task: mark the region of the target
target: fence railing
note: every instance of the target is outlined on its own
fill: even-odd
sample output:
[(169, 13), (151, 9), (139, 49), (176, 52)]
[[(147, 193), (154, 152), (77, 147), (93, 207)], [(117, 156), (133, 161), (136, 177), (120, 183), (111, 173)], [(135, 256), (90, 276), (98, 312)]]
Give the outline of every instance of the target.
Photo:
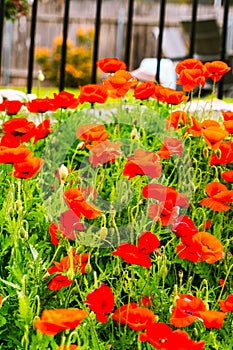
[[(31, 94), (33, 82), (34, 56), (36, 29), (37, 20), (38, 0), (34, 0), (32, 5), (31, 16), (30, 41), (27, 74), (27, 92)], [(69, 14), (70, 0), (65, 0), (64, 3), (63, 30), (63, 37), (60, 67), (60, 75), (59, 90), (62, 91), (65, 87), (65, 73), (67, 40), (69, 21)], [(96, 8), (95, 19), (95, 31), (93, 49), (91, 82), (95, 84), (97, 75), (96, 66), (96, 62), (98, 58), (99, 46), (99, 40), (101, 24), (101, 14), (102, 0), (96, 0), (95, 4)], [(124, 52), (124, 59), (128, 67), (129, 66), (131, 49), (133, 21), (134, 5), (134, 0), (128, 0), (128, 7), (125, 39)], [(160, 64), (162, 57), (163, 35), (166, 25), (165, 20), (166, 0), (160, 0), (160, 9), (159, 30), (157, 50), (157, 56), (156, 81), (159, 81), (160, 75)], [(228, 28), (229, 12), (230, 0), (225, 0), (223, 6), (224, 6), (221, 33), (221, 47), (219, 59), (226, 61), (226, 55), (227, 33)], [(193, 0), (192, 5), (192, 15), (189, 40), (189, 50), (188, 57), (193, 57), (195, 52), (196, 29), (198, 8), (198, 0)], [(5, 0), (0, 0), (0, 72), (1, 70), (1, 62), (3, 42), (3, 33)], [(218, 91), (218, 97), (222, 99), (224, 91), (224, 78), (219, 82)]]

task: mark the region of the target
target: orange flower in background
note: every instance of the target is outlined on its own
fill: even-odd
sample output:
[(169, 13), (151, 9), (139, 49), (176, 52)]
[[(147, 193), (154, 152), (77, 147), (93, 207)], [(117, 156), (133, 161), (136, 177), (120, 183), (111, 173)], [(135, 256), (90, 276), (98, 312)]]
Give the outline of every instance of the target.
[(227, 120), (229, 121), (224, 121), (223, 124), (225, 129), (228, 133), (233, 134), (233, 120)]
[(223, 212), (228, 210), (230, 209), (230, 205), (229, 205), (224, 202), (233, 202), (233, 191), (228, 190), (226, 186), (225, 185), (218, 182), (211, 182), (206, 186), (205, 190), (209, 197), (204, 198), (200, 201), (200, 205), (206, 206), (215, 211)]
[(15, 137), (15, 138), (18, 142), (18, 145), (23, 142), (27, 142), (34, 136), (36, 128), (36, 126), (33, 122), (29, 121), (25, 118), (13, 118), (3, 123), (2, 127), (4, 132), (6, 133), (6, 137), (8, 135)]
[(215, 153), (211, 155), (209, 162), (210, 162), (210, 165), (216, 165), (220, 164), (222, 165), (227, 164), (233, 162), (233, 143), (230, 141), (225, 141), (221, 143), (219, 147), (220, 155)]
[(82, 105), (84, 102), (95, 103), (101, 103), (101, 104), (105, 103), (108, 97), (108, 93), (107, 89), (103, 86), (98, 84), (88, 84), (80, 87), (80, 91), (79, 100)]
[(58, 110), (58, 108), (61, 108), (65, 109), (68, 108), (73, 109), (77, 107), (79, 103), (79, 99), (74, 97), (76, 96), (75, 95), (66, 91), (62, 91), (58, 93), (59, 94), (54, 93), (54, 104)]
[(121, 153), (119, 149), (122, 144), (120, 143), (122, 142), (112, 142), (108, 140), (106, 140), (102, 142), (91, 148), (91, 155), (89, 156), (89, 160), (91, 164), (95, 167), (98, 165), (107, 163), (111, 162), (115, 162), (117, 156), (120, 156)]
[(187, 113), (183, 111), (178, 111), (180, 110), (176, 111), (175, 111), (169, 114), (166, 119), (166, 130), (169, 131), (170, 131), (171, 126), (175, 130), (182, 128), (184, 126), (188, 125), (189, 121), (189, 117)]
[(201, 299), (191, 295), (187, 294), (179, 294), (176, 298), (176, 303), (172, 311), (172, 314), (170, 320), (171, 324), (177, 327), (185, 327), (191, 324), (197, 320), (201, 320), (204, 324), (206, 328), (219, 328), (222, 326), (225, 316), (225, 314), (219, 311), (207, 310), (205, 303)]
[(192, 136), (197, 137), (197, 136), (201, 136), (203, 131), (209, 127), (220, 127), (220, 125), (217, 121), (213, 120), (205, 120), (202, 122), (197, 121), (195, 117), (191, 116), (192, 124), (192, 126), (187, 129), (187, 132), (192, 134)]
[(102, 283), (99, 288), (97, 288), (88, 293), (87, 298), (84, 302), (89, 306), (90, 310), (91, 310), (96, 313), (96, 318), (98, 321), (103, 323), (107, 322), (108, 318), (107, 314), (108, 314), (113, 310), (114, 306), (114, 296), (112, 292), (112, 289), (106, 285)]
[(142, 330), (147, 328), (147, 327), (150, 323), (155, 322), (155, 317), (154, 313), (150, 310), (146, 308), (140, 307), (135, 303), (131, 303), (126, 305), (122, 306), (118, 309), (117, 308), (112, 316), (112, 317), (116, 322), (122, 324), (126, 324), (132, 329), (136, 331)]
[(220, 307), (223, 312), (233, 312), (233, 294), (229, 294), (225, 300), (219, 300), (218, 302)]
[(102, 214), (101, 210), (89, 202), (85, 200), (83, 193), (78, 189), (76, 188), (73, 188), (65, 190), (64, 194), (64, 198), (66, 203), (73, 211), (78, 217), (83, 216), (87, 218), (88, 219), (93, 219), (101, 215)]
[(20, 162), (14, 163), (14, 172), (12, 173), (14, 177), (19, 178), (26, 179), (35, 177), (42, 167), (44, 163), (44, 160), (40, 158), (29, 155), (24, 161)]
[(151, 98), (155, 91), (155, 82), (150, 81), (146, 81), (146, 82), (140, 84), (136, 87), (135, 87), (133, 96), (137, 99), (143, 100), (146, 99)]
[(135, 87), (137, 83), (137, 79), (133, 78), (133, 76), (127, 71), (123, 70), (119, 70), (114, 73), (114, 75), (110, 75), (107, 80), (103, 80), (103, 84), (104, 86), (109, 92), (110, 97), (115, 98), (119, 98), (125, 96), (125, 95), (130, 89)]
[(16, 100), (4, 100), (0, 105), (0, 111), (6, 111), (7, 115), (16, 115), (21, 109), (21, 108), (24, 104), (23, 102)]
[(163, 144), (160, 149), (160, 150), (156, 152), (162, 160), (163, 159), (167, 159), (171, 157), (172, 155), (176, 154), (180, 156), (182, 156), (183, 150), (183, 143), (179, 139), (171, 137), (166, 136), (165, 135)]
[(0, 146), (0, 163), (9, 164), (20, 163), (24, 161), (28, 156), (32, 156), (32, 154), (30, 150), (24, 146), (19, 146), (14, 148), (10, 148), (5, 146)]
[(175, 70), (177, 74), (179, 74), (185, 69), (198, 69), (202, 70), (204, 69), (204, 65), (203, 64), (199, 59), (189, 58), (184, 60), (183, 60), (179, 62), (176, 66)]
[(188, 241), (185, 240), (181, 245), (177, 245), (176, 250), (177, 248), (177, 253), (180, 259), (186, 259), (193, 262), (202, 262), (204, 261), (210, 264), (212, 264), (219, 260), (223, 258), (224, 254), (224, 249), (222, 243), (216, 237), (211, 234), (207, 232), (198, 232), (191, 237)]
[(189, 92), (198, 86), (202, 86), (203, 87), (205, 85), (206, 79), (204, 75), (203, 70), (199, 69), (185, 69), (180, 72), (180, 74), (177, 80), (177, 84), (182, 85), (184, 91)]
[(228, 182), (232, 183), (233, 181), (233, 170), (228, 170), (230, 171), (226, 171), (221, 173), (221, 177), (227, 182)]
[(66, 309), (62, 308), (60, 309), (43, 310), (41, 317), (36, 321), (34, 327), (39, 331), (44, 334), (49, 336), (53, 336), (64, 330), (74, 329), (87, 317), (88, 313), (87, 311), (75, 308), (68, 308)]
[(46, 119), (40, 123), (36, 128), (34, 138), (34, 143), (33, 141), (34, 145), (38, 140), (46, 138), (53, 130), (50, 126), (50, 119)]
[(217, 61), (207, 62), (204, 64), (205, 70), (205, 74), (206, 78), (211, 78), (214, 82), (218, 82), (222, 77), (224, 75), (229, 71), (231, 70), (231, 66), (230, 68), (225, 62), (216, 60)]
[(117, 58), (105, 58), (97, 61), (96, 64), (104, 73), (113, 73), (119, 70), (126, 70), (127, 68), (125, 62)]
[(228, 132), (224, 130), (219, 127), (212, 126), (210, 127), (205, 128), (207, 129), (202, 130), (202, 134), (208, 146), (212, 148), (214, 150), (218, 149), (221, 144), (223, 140), (228, 134)]
[(105, 126), (101, 124), (85, 124), (80, 126), (79, 126), (76, 131), (77, 138), (85, 141), (86, 147), (90, 150), (97, 145), (102, 142), (108, 139), (110, 133), (105, 130)]
[(145, 175), (149, 176), (153, 178), (157, 178), (161, 176), (162, 170), (162, 164), (161, 164), (159, 155), (153, 152), (148, 152), (141, 149), (136, 149), (133, 157), (127, 157), (128, 160), (124, 167), (123, 171), (123, 175), (128, 177), (128, 179), (130, 179), (138, 175)]

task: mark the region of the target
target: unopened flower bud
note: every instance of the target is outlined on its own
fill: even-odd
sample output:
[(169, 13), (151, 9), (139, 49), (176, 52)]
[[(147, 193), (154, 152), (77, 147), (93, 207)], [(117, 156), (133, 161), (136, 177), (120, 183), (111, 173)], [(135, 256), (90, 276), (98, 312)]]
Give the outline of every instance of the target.
[(131, 133), (131, 139), (133, 140), (138, 137), (138, 132), (136, 128), (134, 128)]
[(85, 149), (84, 148), (85, 146), (85, 142), (83, 141), (78, 144), (76, 149), (79, 150)]
[(45, 77), (42, 71), (40, 69), (38, 72), (38, 80), (42, 82), (43, 81), (45, 80)]
[(222, 153), (220, 149), (217, 149), (216, 152), (216, 156), (219, 160), (221, 157), (221, 155)]
[(64, 183), (68, 175), (68, 171), (67, 167), (63, 164), (62, 164), (59, 169), (59, 175), (61, 184), (65, 184)]
[(99, 237), (101, 240), (105, 240), (107, 236), (108, 232), (108, 229), (106, 227), (102, 227), (99, 231), (98, 234), (99, 232)]
[(204, 147), (203, 152), (203, 156), (206, 158), (208, 158), (209, 154), (209, 151), (207, 147)]

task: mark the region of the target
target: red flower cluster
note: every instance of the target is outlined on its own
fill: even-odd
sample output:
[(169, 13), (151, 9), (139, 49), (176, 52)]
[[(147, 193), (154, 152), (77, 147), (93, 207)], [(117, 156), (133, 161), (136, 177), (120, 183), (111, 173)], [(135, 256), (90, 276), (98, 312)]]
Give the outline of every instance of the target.
[(150, 268), (152, 265), (151, 259), (150, 259), (149, 255), (159, 247), (160, 243), (160, 242), (157, 236), (151, 232), (147, 231), (148, 232), (143, 232), (140, 236), (138, 240), (138, 244), (137, 246), (133, 244), (127, 243), (123, 243), (114, 251), (110, 254), (121, 257), (124, 261), (130, 264), (134, 264), (146, 267), (146, 268)]

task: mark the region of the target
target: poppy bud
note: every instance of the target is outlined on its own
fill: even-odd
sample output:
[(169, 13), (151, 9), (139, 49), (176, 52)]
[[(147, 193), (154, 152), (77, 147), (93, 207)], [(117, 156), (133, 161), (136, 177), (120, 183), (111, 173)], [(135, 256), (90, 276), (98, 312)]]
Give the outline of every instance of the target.
[(208, 158), (209, 154), (209, 151), (207, 147), (204, 147), (203, 150), (203, 156), (206, 158)]
[(107, 236), (108, 232), (108, 229), (106, 227), (102, 227), (99, 231), (98, 234), (99, 232), (99, 237), (101, 240), (105, 240)]
[(38, 72), (38, 80), (41, 82), (45, 80), (45, 77), (42, 71), (40, 69)]
[(199, 334), (198, 333), (198, 332), (197, 328), (194, 328), (193, 331), (193, 337), (197, 338)]
[(217, 149), (216, 152), (216, 157), (219, 159), (221, 159), (221, 153), (222, 153), (220, 149)]
[(78, 144), (76, 149), (79, 150), (85, 149), (84, 148), (85, 146), (85, 142), (83, 141)]
[(87, 273), (87, 274), (91, 272), (92, 270), (91, 264), (89, 263), (88, 262), (85, 268), (85, 273)]
[(182, 285), (183, 277), (183, 270), (179, 270), (178, 273), (179, 278), (180, 282), (180, 285)]
[(62, 164), (59, 169), (59, 175), (61, 184), (65, 184), (64, 183), (68, 175), (68, 171), (67, 167), (63, 164)]
[(134, 128), (131, 133), (131, 139), (134, 140), (136, 138), (138, 138), (138, 132), (136, 128)]

